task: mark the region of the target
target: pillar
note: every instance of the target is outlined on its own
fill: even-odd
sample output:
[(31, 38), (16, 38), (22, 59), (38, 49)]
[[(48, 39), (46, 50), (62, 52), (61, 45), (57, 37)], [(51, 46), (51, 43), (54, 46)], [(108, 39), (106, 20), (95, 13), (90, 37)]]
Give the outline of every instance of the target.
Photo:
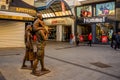
[(94, 43), (96, 43), (96, 24), (94, 24), (96, 23), (92, 24), (92, 38), (93, 36), (92, 41)]
[(56, 41), (62, 41), (62, 25), (57, 25), (56, 34)]

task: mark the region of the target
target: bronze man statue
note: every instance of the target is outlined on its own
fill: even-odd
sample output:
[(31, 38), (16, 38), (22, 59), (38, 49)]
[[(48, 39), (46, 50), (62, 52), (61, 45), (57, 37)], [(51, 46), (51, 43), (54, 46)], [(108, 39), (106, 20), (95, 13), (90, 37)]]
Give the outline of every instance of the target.
[(35, 59), (34, 56), (33, 49), (32, 40), (32, 36), (31, 32), (32, 30), (32, 26), (31, 25), (27, 25), (25, 32), (25, 38), (26, 52), (23, 60), (22, 69), (28, 69), (28, 68), (25, 64), (26, 61), (30, 61), (31, 63), (31, 69), (33, 66), (33, 60)]
[(33, 28), (35, 32), (37, 39), (37, 51), (36, 58), (34, 62), (33, 67), (32, 74), (36, 75), (40, 75), (40, 73), (37, 73), (36, 69), (39, 61), (40, 61), (41, 67), (41, 72), (48, 71), (50, 70), (47, 70), (44, 66), (44, 50), (46, 42), (45, 42), (48, 37), (48, 29), (45, 28), (45, 25), (43, 21), (42, 20), (42, 16), (43, 15), (39, 14), (36, 16), (38, 17), (34, 23), (33, 26)]

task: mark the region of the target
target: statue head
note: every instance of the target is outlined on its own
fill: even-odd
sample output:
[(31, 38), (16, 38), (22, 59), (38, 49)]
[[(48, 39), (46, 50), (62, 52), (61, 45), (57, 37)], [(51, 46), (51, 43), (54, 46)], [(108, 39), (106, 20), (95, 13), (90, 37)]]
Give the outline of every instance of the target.
[(37, 17), (40, 19), (42, 19), (42, 14), (41, 13), (37, 13)]
[(26, 32), (28, 30), (32, 31), (32, 29), (31, 25), (27, 25)]

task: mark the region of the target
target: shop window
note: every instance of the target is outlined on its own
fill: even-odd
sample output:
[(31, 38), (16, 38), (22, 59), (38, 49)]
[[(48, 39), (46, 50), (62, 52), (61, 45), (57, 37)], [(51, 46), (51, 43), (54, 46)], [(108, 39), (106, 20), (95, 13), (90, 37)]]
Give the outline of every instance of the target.
[(101, 36), (105, 36), (103, 35), (107, 36), (109, 41), (111, 40), (113, 31), (113, 25), (109, 23), (100, 23), (96, 24), (96, 39), (99, 41), (101, 41)]
[(90, 5), (86, 6), (83, 6), (77, 7), (77, 15), (78, 19), (80, 17), (92, 17), (92, 6)]
[(49, 32), (48, 39), (56, 39), (56, 27), (54, 26), (49, 26)]
[(96, 16), (101, 16), (108, 15), (112, 16), (110, 15), (115, 15), (115, 2), (107, 2), (109, 3), (96, 4)]

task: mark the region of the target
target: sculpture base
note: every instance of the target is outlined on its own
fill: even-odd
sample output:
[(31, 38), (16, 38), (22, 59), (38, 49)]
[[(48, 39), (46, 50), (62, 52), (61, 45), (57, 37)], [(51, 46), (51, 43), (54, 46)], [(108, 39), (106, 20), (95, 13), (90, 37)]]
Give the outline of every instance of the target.
[(40, 76), (46, 74), (50, 72), (49, 70), (45, 71), (43, 71), (39, 70), (39, 71), (34, 72), (36, 73), (30, 73), (35, 76)]
[(31, 66), (25, 66), (23, 67), (20, 68), (23, 69), (32, 70)]

